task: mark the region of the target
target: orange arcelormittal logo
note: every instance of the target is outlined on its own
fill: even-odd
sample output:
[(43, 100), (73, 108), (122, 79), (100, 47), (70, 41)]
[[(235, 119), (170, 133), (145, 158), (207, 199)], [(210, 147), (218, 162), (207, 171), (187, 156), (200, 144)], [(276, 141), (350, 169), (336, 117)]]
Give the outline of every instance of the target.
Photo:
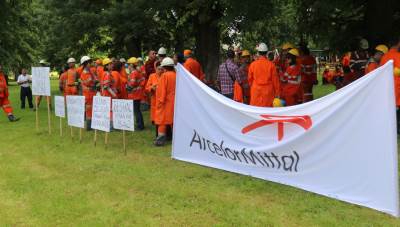
[(304, 116), (283, 116), (263, 115), (259, 115), (264, 118), (266, 118), (265, 119), (258, 121), (247, 126), (242, 129), (242, 133), (245, 134), (258, 128), (268, 125), (276, 123), (278, 124), (278, 141), (281, 141), (284, 136), (284, 124), (287, 123), (297, 124), (303, 128), (307, 131), (312, 126), (312, 122), (311, 117), (306, 115)]

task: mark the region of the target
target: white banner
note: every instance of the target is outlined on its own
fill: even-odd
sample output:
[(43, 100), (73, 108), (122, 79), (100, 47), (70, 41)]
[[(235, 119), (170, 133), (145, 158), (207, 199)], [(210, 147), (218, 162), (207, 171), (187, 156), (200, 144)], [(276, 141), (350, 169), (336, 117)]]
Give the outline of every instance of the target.
[(92, 119), (91, 124), (91, 128), (96, 129), (101, 131), (110, 132), (110, 121), (111, 101), (111, 97), (95, 96), (93, 98)]
[(262, 108), (245, 105), (228, 99), (212, 90), (189, 74), (180, 64), (177, 68), (177, 82), (174, 123), (173, 158), (180, 160), (251, 176), (296, 187), (333, 198), (368, 207), (399, 217), (399, 210), (396, 124), (392, 61), (384, 66), (334, 93), (309, 103), (285, 108)]
[(65, 118), (65, 100), (63, 96), (55, 96), (55, 114), (58, 118), (59, 117)]
[(48, 67), (32, 67), (32, 93), (33, 95), (42, 96), (51, 96), (50, 89), (50, 77), (49, 79), (50, 72), (50, 68)]
[(113, 122), (113, 127), (116, 129), (131, 131), (134, 131), (134, 117), (133, 102), (132, 100), (114, 99), (112, 101)]
[(85, 126), (84, 120), (85, 114), (85, 97), (83, 96), (66, 96), (67, 105), (67, 109), (68, 125), (80, 128), (84, 128)]

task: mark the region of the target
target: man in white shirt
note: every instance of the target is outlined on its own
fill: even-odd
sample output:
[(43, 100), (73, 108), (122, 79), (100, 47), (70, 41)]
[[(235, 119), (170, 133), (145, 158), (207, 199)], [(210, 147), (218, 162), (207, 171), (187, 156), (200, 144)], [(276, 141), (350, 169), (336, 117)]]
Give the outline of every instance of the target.
[(20, 86), (21, 88), (20, 93), (21, 105), (21, 109), (24, 109), (25, 107), (25, 101), (26, 97), (28, 100), (30, 110), (31, 109), (33, 109), (32, 96), (32, 92), (30, 86), (30, 85), (32, 82), (31, 76), (27, 74), (27, 70), (26, 69), (22, 69), (21, 71), (21, 75), (18, 76), (17, 82)]

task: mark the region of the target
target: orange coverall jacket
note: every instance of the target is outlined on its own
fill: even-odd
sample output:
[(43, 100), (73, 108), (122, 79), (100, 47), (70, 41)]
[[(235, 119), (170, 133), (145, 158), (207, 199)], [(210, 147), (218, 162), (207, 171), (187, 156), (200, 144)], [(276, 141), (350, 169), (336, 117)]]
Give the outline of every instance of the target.
[[(394, 68), (400, 68), (400, 53), (396, 48), (392, 48), (382, 57), (380, 65), (384, 65), (386, 63), (390, 60), (394, 60), (393, 61)], [(396, 106), (400, 107), (400, 75), (396, 75), (396, 72), (394, 72), (394, 80), (395, 90), (396, 102)]]
[(85, 110), (87, 119), (91, 119), (92, 115), (93, 96), (95, 96), (97, 91), (95, 86), (97, 81), (98, 81), (96, 74), (96, 69), (94, 68), (90, 68), (90, 70), (83, 69), (80, 77), (81, 81), (82, 91), (83, 96), (85, 96)]
[(204, 72), (203, 74), (202, 68), (199, 62), (193, 58), (189, 58), (185, 61), (184, 66), (185, 68), (197, 78), (202, 81), (204, 81), (205, 77)]
[(276, 97), (280, 96), (280, 86), (279, 77), (275, 65), (264, 56), (260, 56), (256, 61), (252, 62), (249, 68), (248, 80), (251, 87), (250, 95), (251, 93), (250, 101), (250, 105), (256, 106), (267, 107), (272, 107), (273, 99)]
[(131, 91), (127, 90), (127, 95), (128, 99), (135, 100), (139, 100), (143, 99), (144, 94), (144, 90), (145, 84), (146, 83), (145, 78), (143, 74), (137, 70), (135, 70), (128, 76), (127, 85), (131, 87), (132, 89)]
[(150, 95), (151, 98), (150, 99), (151, 111), (150, 118), (152, 122), (155, 122), (156, 108), (156, 90), (155, 90), (158, 84), (159, 79), (159, 75), (156, 74), (158, 73), (153, 73), (149, 76), (145, 89), (146, 93)]
[(301, 66), (299, 65), (290, 65), (286, 70), (286, 76), (288, 79), (287, 84), (284, 88), (283, 90), (284, 98), (286, 102), (286, 105), (289, 106), (295, 105), (301, 103), (303, 97), (303, 93), (301, 85), (301, 79), (302, 81), (301, 74)]
[(176, 72), (174, 71), (168, 71), (163, 73), (161, 77), (157, 86), (156, 93), (156, 114), (155, 123), (158, 125), (173, 125), (174, 107), (175, 90)]
[(73, 68), (69, 68), (67, 72), (67, 82), (65, 92), (66, 95), (78, 95), (78, 88), (76, 84), (75, 86), (75, 82), (77, 82), (79, 77), (77, 70), (78, 69)]
[(7, 85), (5, 77), (3, 73), (1, 71), (0, 74), (0, 106), (7, 115), (12, 114), (13, 110), (11, 106), (10, 102), (8, 98), (9, 94)]

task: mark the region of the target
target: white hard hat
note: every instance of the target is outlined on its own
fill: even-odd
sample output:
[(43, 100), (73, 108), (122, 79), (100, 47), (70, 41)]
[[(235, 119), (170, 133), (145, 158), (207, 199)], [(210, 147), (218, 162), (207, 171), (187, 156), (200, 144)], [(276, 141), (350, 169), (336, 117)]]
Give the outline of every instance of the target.
[(137, 60), (141, 62), (143, 62), (143, 59), (140, 57), (138, 57)]
[(158, 50), (157, 54), (160, 55), (166, 55), (167, 53), (166, 49), (163, 47), (162, 47)]
[(87, 61), (91, 60), (92, 59), (88, 56), (83, 56), (80, 61), (80, 64), (82, 64), (86, 62)]
[(167, 57), (163, 59), (161, 63), (161, 67), (168, 66), (174, 66), (174, 64), (175, 64), (173, 59), (169, 57)]
[(365, 39), (361, 39), (360, 42), (360, 48), (364, 50), (367, 50), (369, 48), (369, 44), (367, 40)]
[(67, 61), (67, 63), (74, 63), (77, 61), (73, 58), (69, 58)]
[(46, 61), (44, 60), (40, 60), (39, 64), (46, 64)]
[(122, 63), (126, 63), (126, 59), (124, 58), (120, 58), (119, 62), (120, 61)]
[(260, 43), (257, 48), (257, 51), (262, 52), (267, 52), (268, 50), (268, 48), (266, 44), (264, 43)]

